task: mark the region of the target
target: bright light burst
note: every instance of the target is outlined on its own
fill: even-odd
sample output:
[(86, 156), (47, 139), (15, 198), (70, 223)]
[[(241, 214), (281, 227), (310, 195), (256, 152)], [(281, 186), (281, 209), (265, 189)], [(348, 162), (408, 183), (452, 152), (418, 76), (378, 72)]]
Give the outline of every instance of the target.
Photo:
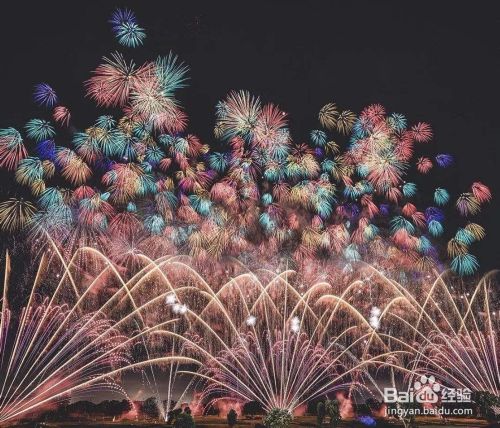
[(375, 344), (381, 347), (382, 339), (374, 340), (373, 354), (365, 348), (367, 340), (377, 335), (368, 322), (343, 298), (331, 294), (332, 288), (325, 284), (316, 284), (304, 296), (300, 296), (287, 280), (287, 272), (273, 278), (264, 286), (255, 275), (244, 274), (235, 278), (221, 288), (211, 299), (200, 314), (191, 310), (186, 314), (193, 324), (189, 334), (197, 339), (192, 351), (205, 364), (197, 374), (207, 381), (201, 399), (208, 406), (214, 406), (220, 400), (238, 401), (242, 402), (259, 401), (267, 412), (273, 408), (287, 409), (291, 414), (297, 408), (318, 396), (322, 396), (337, 390), (349, 390), (351, 395), (365, 388), (364, 382), (373, 382), (368, 370), (381, 364), (389, 354), (383, 352), (377, 353)]
[(36, 207), (31, 202), (20, 199), (12, 198), (8, 200), (0, 203), (0, 227), (3, 231), (14, 232), (21, 230), (30, 224), (36, 212)]
[[(0, 166), (13, 172), (17, 182), (31, 192), (37, 212), (32, 221), (11, 218), (20, 211), (6, 211), (13, 224), (26, 226), (27, 231), (42, 237), (45, 229), (70, 255), (82, 243), (102, 243), (120, 239), (121, 229), (136, 235), (135, 242), (149, 235), (164, 239), (164, 245), (195, 256), (201, 261), (209, 257), (240, 256), (242, 260), (266, 258), (276, 261), (285, 256), (299, 268), (316, 259), (383, 261), (395, 268), (411, 272), (416, 265), (425, 271), (443, 261), (438, 238), (447, 232), (445, 208), (453, 205), (453, 194), (436, 184), (432, 198), (434, 206), (424, 205), (415, 173), (428, 174), (432, 168), (448, 168), (454, 161), (450, 154), (437, 154), (434, 162), (427, 156), (414, 157), (416, 144), (431, 142), (433, 133), (429, 125), (422, 122), (412, 126), (406, 117), (398, 113), (389, 113), (379, 104), (369, 105), (358, 114), (329, 103), (321, 108), (318, 118), (323, 129), (313, 129), (307, 142), (294, 142), (286, 113), (273, 103), (266, 103), (248, 91), (231, 91), (216, 107), (217, 152), (187, 130), (187, 118), (177, 98), (178, 91), (186, 85), (188, 68), (172, 52), (138, 66), (119, 52), (114, 52), (99, 65), (85, 84), (88, 96), (100, 106), (121, 109), (121, 113), (100, 115), (93, 124), (81, 130), (70, 128), (71, 142), (62, 145), (56, 127), (47, 119), (32, 119), (25, 126), (26, 138), (35, 142), (35, 150), (28, 149), (20, 132), (11, 127), (0, 131)], [(110, 20), (121, 43), (131, 47), (141, 44), (143, 39), (134, 14), (128, 9), (117, 9)], [(461, 216), (473, 217), (493, 196), (486, 185), (476, 182), (454, 202)], [(71, 117), (69, 109), (61, 105), (50, 86), (41, 83), (36, 90), (36, 102), (53, 109), (51, 115), (58, 127), (68, 127)], [(461, 253), (451, 252), (451, 268), (463, 275), (475, 273), (479, 265), (470, 250), (475, 241), (484, 238), (484, 230), (473, 242), (460, 243)], [(64, 189), (64, 197), (47, 198), (46, 189), (55, 185)]]
[(128, 63), (120, 53), (112, 53), (111, 58), (103, 57), (104, 64), (100, 65), (93, 73), (94, 74), (89, 80), (85, 82), (87, 90), (87, 95), (95, 100), (98, 105), (102, 105), (107, 107), (118, 106), (124, 106), (128, 99), (132, 88), (137, 81), (142, 78), (147, 78), (151, 71), (151, 64), (146, 64), (137, 68), (132, 61)]
[[(451, 388), (468, 389), (472, 391), (486, 391), (497, 396), (500, 394), (500, 367), (498, 334), (499, 318), (495, 272), (484, 276), (475, 287), (471, 288), (455, 281), (445, 273), (428, 284), (424, 293), (420, 296), (416, 293), (409, 294), (399, 286), (393, 288), (394, 299), (385, 307), (380, 318), (380, 331), (393, 331), (401, 347), (409, 350), (412, 357), (412, 364), (407, 365), (412, 377), (420, 374), (433, 375), (446, 387)], [(394, 286), (387, 284), (388, 289)]]
[(337, 119), (339, 116), (339, 112), (335, 103), (328, 103), (321, 108), (318, 117), (320, 122), (323, 127), (333, 131), (337, 123)]
[[(416, 376), (423, 372), (434, 373), (443, 384), (490, 391), (498, 395), (497, 318), (490, 278), (486, 277), (475, 290), (468, 292), (438, 276), (417, 293), (387, 277), (385, 273), (361, 262), (342, 272), (343, 282), (336, 280), (332, 283), (322, 280), (304, 286), (303, 277), (292, 271), (274, 273), (264, 269), (252, 273), (238, 262), (231, 267), (231, 276), (224, 280), (217, 267), (203, 276), (193, 269), (193, 259), (164, 255), (154, 261), (137, 250), (135, 264), (129, 266), (125, 277), (119, 274), (122, 268), (92, 248), (82, 248), (68, 260), (54, 247), (43, 255), (26, 306), (16, 315), (8, 304), (9, 287), (4, 286), (2, 317), (3, 401), (0, 407), (0, 421), (12, 421), (68, 397), (78, 396), (97, 389), (108, 389), (125, 395), (118, 375), (128, 370), (141, 370), (160, 404), (164, 401), (182, 403), (183, 397), (196, 396), (198, 412), (226, 402), (258, 401), (265, 409), (280, 408), (292, 413), (317, 397), (341, 390), (351, 401), (359, 394), (380, 394), (378, 374), (388, 368), (403, 376)], [(165, 420), (174, 408), (169, 405), (159, 411)], [(5, 279), (9, 283), (10, 267), (8, 255)], [(165, 375), (167, 387), (159, 387), (159, 379)], [(153, 241), (144, 246), (151, 249)]]
[(127, 47), (136, 47), (143, 44), (146, 35), (143, 28), (139, 27), (136, 21), (135, 13), (127, 9), (117, 9), (113, 14), (110, 21), (114, 33), (120, 44), (121, 44)]
[[(158, 332), (177, 322), (175, 317), (162, 316), (148, 320), (146, 312), (153, 310), (160, 315), (165, 293), (151, 296), (143, 301), (126, 284), (109, 260), (91, 248), (83, 248), (67, 262), (61, 258), (56, 247), (43, 254), (25, 305), (20, 310), (9, 306), (10, 288), (10, 256), (6, 255), (5, 280), (1, 302), (0, 333), (0, 424), (20, 419), (25, 415), (39, 412), (66, 398), (85, 395), (98, 390), (107, 390), (129, 398), (119, 383), (120, 375), (126, 371), (142, 369), (151, 365), (167, 366), (179, 363), (198, 364), (194, 359), (182, 357), (176, 352), (165, 356), (166, 343), (162, 342), (161, 353), (153, 350), (154, 337)], [(108, 298), (95, 300), (95, 293), (109, 293)], [(85, 265), (90, 259), (94, 260), (91, 266)]]
[(51, 86), (46, 83), (42, 83), (35, 86), (34, 96), (35, 102), (42, 106), (52, 107), (57, 103), (58, 99), (55, 90)]

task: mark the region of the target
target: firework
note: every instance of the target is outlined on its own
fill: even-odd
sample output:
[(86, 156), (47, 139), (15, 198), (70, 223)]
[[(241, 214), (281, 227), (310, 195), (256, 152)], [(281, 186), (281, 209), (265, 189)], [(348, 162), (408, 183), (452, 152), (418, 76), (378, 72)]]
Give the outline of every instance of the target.
[(340, 112), (337, 118), (337, 122), (336, 125), (339, 132), (345, 135), (346, 134), (350, 131), (354, 124), (356, 119), (356, 115), (352, 112), (348, 110), (347, 110)]
[(49, 139), (55, 136), (55, 131), (52, 125), (48, 121), (41, 119), (33, 119), (28, 121), (25, 127), (28, 138), (32, 139), (38, 142), (47, 139)]
[[(389, 354), (382, 352), (370, 357), (364, 346), (370, 337), (380, 345), (382, 340), (374, 338), (377, 334), (366, 319), (360, 318), (356, 310), (343, 298), (327, 293), (332, 289), (328, 285), (318, 284), (306, 295), (301, 297), (288, 282), (286, 273), (272, 277), (265, 287), (255, 275), (242, 274), (221, 287), (219, 291), (200, 285), (193, 290), (192, 287), (177, 287), (171, 299), (171, 310), (183, 314), (189, 321), (189, 328), (183, 335), (186, 346), (186, 352), (204, 363), (198, 372), (184, 372), (202, 380), (205, 385), (200, 399), (204, 406), (216, 406), (218, 401), (225, 400), (245, 402), (258, 401), (268, 411), (274, 408), (285, 409), (291, 413), (297, 408), (313, 398), (337, 390), (348, 390), (353, 394), (364, 388), (362, 378), (371, 383), (369, 370), (386, 359)], [(191, 296), (189, 300), (196, 303), (193, 308), (182, 303), (191, 289), (197, 294), (204, 289), (208, 290), (207, 298)], [(341, 324), (336, 323), (340, 316), (345, 321)]]
[(468, 193), (462, 193), (458, 198), (456, 204), (457, 210), (463, 215), (472, 215), (477, 214), (480, 210), (480, 204), (478, 200), (473, 193), (466, 192)]
[(35, 86), (34, 99), (36, 103), (42, 106), (48, 107), (52, 107), (57, 103), (58, 99), (56, 93), (53, 88), (49, 85), (45, 83), (42, 83)]
[[(412, 348), (413, 357), (410, 377), (418, 376), (423, 373), (435, 376), (444, 387), (466, 389), (473, 391), (487, 391), (497, 396), (500, 391), (500, 361), (498, 357), (497, 318), (497, 309), (494, 305), (497, 294), (493, 293), (494, 281), (492, 274), (488, 274), (471, 289), (445, 283), (444, 275), (438, 276), (421, 297), (416, 294), (408, 295), (402, 289), (394, 290), (395, 295), (403, 295), (403, 299), (399, 298), (384, 310), (381, 316), (381, 330), (384, 331), (384, 318), (386, 327), (393, 329), (398, 328), (400, 337), (404, 338), (407, 333), (413, 337), (413, 342), (402, 340), (401, 346)], [(476, 263), (467, 255), (459, 256), (457, 264), (465, 266)]]
[(54, 121), (62, 126), (68, 126), (69, 122), (71, 118), (71, 114), (68, 108), (63, 106), (56, 106), (54, 109), (53, 113), (53, 117)]
[[(57, 252), (44, 254), (36, 271), (35, 281), (27, 298), (27, 304), (16, 314), (8, 305), (10, 268), (10, 256), (6, 256), (5, 281), (2, 300), (0, 330), (0, 367), (1, 379), (0, 422), (5, 423), (13, 421), (65, 398), (95, 390), (108, 390), (127, 397), (126, 393), (117, 382), (118, 376), (126, 370), (139, 369), (154, 364), (166, 366), (180, 362), (196, 364), (195, 360), (174, 353), (168, 356), (153, 353), (151, 342), (157, 331), (176, 323), (175, 317), (160, 321), (146, 320), (144, 311), (153, 309), (155, 304), (163, 304), (166, 293), (149, 296), (149, 300), (142, 301), (134, 292), (126, 291), (125, 282), (107, 259), (91, 248), (79, 250), (94, 261), (91, 270), (78, 262), (78, 254), (66, 265)], [(118, 285), (105, 301), (97, 304), (92, 296), (103, 280)], [(44, 298), (41, 294), (48, 284), (56, 284)], [(132, 358), (131, 351), (134, 347), (146, 350)], [(56, 274), (58, 266), (62, 266), (62, 273)], [(124, 298), (131, 306), (120, 303)]]
[[(16, 221), (41, 236), (43, 229), (58, 219), (61, 227), (51, 227), (45, 232), (70, 254), (78, 247), (65, 248), (71, 242), (93, 242), (98, 231), (99, 242), (112, 241), (123, 231), (138, 226), (137, 231), (165, 241), (164, 246), (200, 257), (239, 256), (243, 261), (254, 256), (256, 264), (263, 253), (275, 260), (285, 257), (298, 267), (317, 257), (343, 262), (357, 260), (388, 262), (403, 270), (412, 270), (416, 259), (428, 267), (444, 261), (438, 240), (444, 235), (449, 207), (455, 206), (462, 216), (473, 217), (492, 197), (487, 185), (477, 182), (457, 197), (437, 183), (430, 198), (425, 197), (417, 172), (428, 175), (434, 167), (451, 167), (453, 155), (442, 153), (431, 157), (424, 154), (414, 157), (415, 145), (432, 141), (432, 129), (424, 122), (412, 125), (401, 113), (389, 113), (380, 103), (367, 106), (358, 114), (329, 103), (322, 107), (318, 115), (321, 128), (310, 131), (308, 142), (294, 142), (285, 111), (246, 91), (232, 91), (216, 105), (217, 152), (187, 129), (187, 118), (177, 97), (178, 90), (186, 86), (188, 69), (173, 52), (136, 66), (135, 62), (116, 52), (106, 57), (85, 83), (87, 94), (100, 107), (113, 107), (112, 114), (103, 114), (83, 129), (68, 128), (61, 131), (70, 137), (56, 135), (56, 129), (48, 119), (38, 118), (27, 122), (24, 135), (12, 128), (0, 130), (0, 166), (13, 172), (17, 182), (32, 194), (32, 203), (39, 209), (32, 222)], [(120, 8), (112, 16), (110, 22), (121, 44), (131, 47), (140, 46), (145, 38), (132, 11)], [(37, 85), (36, 102), (52, 109), (52, 118), (59, 127), (68, 127), (71, 115), (67, 107), (60, 105), (48, 84)], [(466, 259), (455, 260), (454, 265), (460, 272), (471, 272), (477, 265), (472, 254)], [(43, 192), (59, 181), (66, 189), (63, 203)], [(106, 211), (89, 195), (81, 198), (82, 187), (114, 207)], [(78, 238), (67, 240), (73, 226)], [(436, 207), (421, 204), (430, 199)], [(35, 143), (25, 145), (22, 137)]]
[(474, 273), (478, 269), (479, 265), (476, 257), (473, 254), (466, 253), (462, 254), (457, 254), (452, 260), (450, 265), (452, 269), (456, 272), (461, 275), (470, 275)]
[[(93, 389), (106, 389), (125, 394), (114, 375), (130, 369), (140, 369), (160, 402), (163, 395), (178, 403), (190, 391), (200, 391), (199, 401), (204, 409), (217, 406), (220, 401), (240, 402), (257, 401), (268, 411), (278, 408), (292, 412), (317, 397), (342, 389), (351, 400), (360, 392), (380, 393), (375, 376), (380, 368), (388, 367), (407, 376), (431, 372), (448, 385), (498, 393), (498, 361), (494, 345), (495, 323), (488, 282), (482, 281), (474, 292), (466, 295), (445, 283), (442, 277), (428, 283), (424, 293), (413, 293), (377, 269), (361, 263), (350, 274), (351, 282), (335, 287), (323, 280), (303, 288), (301, 277), (289, 270), (279, 274), (263, 270), (252, 273), (240, 264), (226, 283), (219, 275), (204, 277), (197, 273), (188, 259), (166, 256), (153, 260), (142, 254), (138, 246), (136, 254), (136, 272), (127, 280), (121, 277), (112, 262), (94, 249), (84, 247), (67, 262), (62, 275), (54, 275), (62, 260), (59, 253), (44, 255), (26, 306), (16, 322), (4, 296), (1, 333), (16, 336), (15, 342), (3, 340), (3, 400), (0, 409), (1, 421), (12, 421), (49, 403)], [(45, 299), (36, 298), (45, 278), (56, 287)], [(108, 297), (96, 305), (92, 297), (95, 288)], [(188, 377), (187, 387), (179, 392), (175, 385), (183, 375)], [(160, 376), (168, 376), (167, 388), (161, 391), (157, 383)], [(172, 408), (159, 408), (165, 421)], [(212, 285), (206, 281), (220, 279)]]
[(442, 188), (437, 188), (434, 193), (434, 201), (438, 206), (442, 206), (447, 204), (450, 198), (450, 196), (447, 190)]
[(349, 397), (367, 388), (378, 389), (372, 374), (382, 367), (388, 367), (406, 376), (414, 377), (423, 372), (432, 373), (449, 387), (469, 388), (474, 391), (486, 390), (498, 395), (499, 384), (495, 315), (488, 276), (483, 279), (469, 294), (448, 283), (439, 275), (427, 283), (423, 292), (415, 293), (371, 266), (360, 263), (351, 275), (351, 281), (339, 287), (340, 295), (326, 280), (310, 284), (299, 294), (300, 280), (292, 270), (276, 274), (263, 270), (249, 273), (243, 266), (228, 282), (215, 286), (206, 282), (206, 278), (194, 273), (188, 263), (167, 257), (145, 266), (137, 286), (151, 276), (157, 277), (156, 269), (160, 268), (163, 277), (177, 278), (177, 285), (172, 289), (169, 280), (160, 280), (165, 290), (171, 290), (165, 297), (168, 310), (182, 316), (183, 322), (178, 331), (183, 354), (200, 361), (201, 367), (196, 372), (183, 367), (171, 375), (184, 374), (199, 380), (202, 391), (200, 401), (205, 408), (216, 407), (219, 401), (242, 402), (257, 401), (268, 411), (278, 407), (292, 413), (296, 408), (320, 395), (337, 390), (347, 391)]
[(438, 165), (442, 167), (448, 167), (453, 164), (453, 158), (451, 155), (447, 154), (440, 154), (435, 157), (435, 158)]
[(0, 167), (3, 167), (9, 170), (15, 170), (20, 161), (27, 156), (27, 151), (25, 147), (20, 133), (13, 128), (9, 128), (0, 130)]
[(225, 137), (232, 137), (240, 134), (246, 137), (251, 136), (257, 124), (257, 121), (261, 111), (260, 99), (253, 97), (249, 92), (243, 91), (238, 92), (231, 92), (224, 103), (224, 109), (218, 112), (218, 117), (224, 132)]
[[(35, 86), (34, 103), (47, 108), (46, 116), (29, 120), (23, 128), (0, 129), (0, 165), (18, 182), (20, 195), (0, 203), (0, 228), (14, 243), (18, 236), (28, 243), (32, 260), (40, 260), (33, 275), (35, 279), (21, 308), (9, 304), (13, 293), (23, 293), (23, 285), (11, 290), (9, 254), (6, 259), (0, 322), (0, 424), (14, 422), (61, 400), (104, 389), (127, 396), (120, 383), (120, 375), (129, 370), (139, 370), (157, 401), (162, 419), (192, 394), (202, 412), (217, 406), (223, 401), (241, 404), (256, 400), (267, 412), (277, 409), (291, 415), (315, 399), (342, 391), (347, 399), (381, 393), (376, 378), (387, 369), (402, 382), (428, 372), (448, 386), (500, 394), (495, 289), (486, 277), (472, 291), (459, 279), (448, 280), (447, 267), (461, 278), (476, 273), (480, 263), (471, 252), (475, 244), (486, 236), (484, 228), (472, 219), (492, 198), (491, 190), (478, 180), (457, 196), (439, 182), (439, 174), (454, 163), (453, 155), (429, 150), (433, 135), (431, 127), (374, 103), (355, 113), (329, 102), (319, 110), (317, 129), (311, 129), (302, 142), (294, 140), (288, 114), (275, 104), (245, 90), (232, 90), (215, 106), (215, 142), (211, 147), (188, 129), (188, 118), (177, 95), (187, 85), (188, 67), (173, 53), (139, 64), (118, 52), (104, 57), (85, 84), (87, 95), (100, 108), (112, 109), (78, 130), (69, 112), (46, 82)], [(125, 49), (142, 46), (146, 36), (132, 11), (118, 8), (109, 20), (115, 37)], [(159, 379), (166, 376), (168, 385), (162, 390)], [(34, 265), (28, 262), (26, 276)]]
[(491, 192), (487, 186), (479, 182), (474, 182), (471, 189), (472, 193), (479, 203), (489, 202), (491, 200), (492, 196)]
[(413, 136), (417, 142), (429, 142), (432, 138), (433, 134), (430, 125), (426, 124), (427, 123), (420, 122), (415, 125), (411, 128), (413, 135)]
[(22, 199), (17, 199), (13, 198), (0, 204), (0, 228), (4, 231), (13, 232), (21, 230), (25, 227), (30, 224), (36, 211), (36, 207), (31, 203)]
[(142, 78), (147, 78), (151, 71), (151, 66), (147, 64), (137, 68), (133, 62), (127, 63), (121, 54), (113, 53), (111, 59), (104, 57), (104, 64), (100, 65), (94, 72), (92, 77), (86, 82), (87, 95), (95, 100), (99, 105), (108, 106), (123, 106), (129, 98), (130, 92), (136, 82)]
[(339, 115), (339, 112), (335, 103), (328, 103), (320, 109), (319, 116), (319, 120), (322, 126), (330, 130), (334, 129), (337, 123), (337, 119)]
[(417, 164), (417, 168), (420, 173), (425, 174), (426, 174), (432, 169), (433, 165), (431, 160), (425, 157), (422, 157), (418, 159)]
[(135, 14), (131, 11), (127, 9), (117, 9), (113, 14), (110, 21), (114, 33), (120, 44), (121, 44), (127, 47), (136, 47), (143, 44), (146, 35), (143, 28), (142, 28), (137, 25)]

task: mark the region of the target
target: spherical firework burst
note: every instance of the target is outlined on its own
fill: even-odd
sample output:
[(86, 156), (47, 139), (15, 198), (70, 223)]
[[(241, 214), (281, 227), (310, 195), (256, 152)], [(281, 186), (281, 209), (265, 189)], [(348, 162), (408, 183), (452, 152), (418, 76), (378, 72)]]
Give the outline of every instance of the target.
[(34, 97), (35, 102), (41, 106), (52, 107), (57, 103), (58, 99), (55, 90), (51, 86), (46, 83), (42, 83), (35, 86)]
[(151, 65), (147, 64), (137, 68), (133, 62), (127, 63), (120, 53), (113, 53), (110, 58), (103, 57), (105, 63), (101, 65), (92, 73), (94, 74), (89, 80), (85, 82), (87, 90), (87, 95), (92, 98), (99, 104), (107, 107), (114, 106), (123, 106), (128, 100), (131, 90), (138, 79), (147, 78), (151, 71)]
[(53, 117), (54, 121), (62, 126), (68, 126), (71, 118), (71, 114), (68, 108), (64, 106), (56, 106), (54, 109), (53, 113)]
[(466, 192), (461, 194), (458, 198), (456, 204), (457, 209), (461, 214), (466, 216), (468, 215), (472, 215), (476, 214), (480, 211), (481, 207), (480, 208), (480, 203), (473, 193)]
[(349, 133), (349, 132), (353, 126), (356, 119), (356, 115), (352, 112), (348, 110), (347, 110), (340, 112), (337, 118), (337, 120), (336, 125), (339, 132), (345, 135)]
[(320, 110), (318, 118), (322, 126), (330, 130), (334, 130), (337, 123), (337, 119), (339, 116), (339, 112), (335, 103), (328, 103), (323, 106)]
[(7, 201), (0, 203), (0, 227), (3, 231), (14, 232), (21, 230), (30, 224), (36, 212), (36, 207), (31, 202), (20, 199), (12, 198)]
[(20, 133), (13, 128), (0, 129), (0, 167), (3, 167), (9, 170), (15, 170), (21, 160), (27, 156), (27, 151), (25, 147)]
[(41, 119), (32, 119), (25, 124), (26, 133), (27, 137), (37, 142), (44, 140), (49, 139), (55, 136), (55, 131), (52, 125), (48, 121)]
[(110, 21), (114, 33), (120, 44), (121, 44), (127, 47), (136, 47), (143, 44), (146, 35), (143, 28), (139, 27), (136, 21), (135, 13), (127, 9), (117, 9), (113, 14)]

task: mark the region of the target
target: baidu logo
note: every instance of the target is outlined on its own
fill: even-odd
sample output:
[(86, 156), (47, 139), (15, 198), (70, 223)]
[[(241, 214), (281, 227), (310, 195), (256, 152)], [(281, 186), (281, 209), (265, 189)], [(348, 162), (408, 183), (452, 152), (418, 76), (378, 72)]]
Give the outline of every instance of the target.
[(433, 404), (438, 402), (440, 397), (441, 388), (440, 384), (436, 382), (435, 377), (431, 375), (431, 376), (422, 375), (419, 379), (414, 382), (413, 390), (414, 390), (415, 401), (419, 403), (429, 403)]
[(438, 383), (433, 375), (428, 376), (422, 375), (415, 380), (412, 387), (405, 391), (400, 391), (396, 388), (384, 388), (384, 403), (405, 403), (434, 404), (438, 403), (442, 404), (449, 403), (466, 403), (471, 402), (471, 390), (467, 388), (460, 389), (444, 387)]
[(439, 383), (437, 383), (435, 378), (433, 375), (429, 376), (423, 375), (414, 381), (413, 386), (406, 391), (399, 391), (395, 388), (384, 388), (384, 401), (387, 403), (426, 403), (433, 404), (438, 403), (442, 395), (443, 389)]

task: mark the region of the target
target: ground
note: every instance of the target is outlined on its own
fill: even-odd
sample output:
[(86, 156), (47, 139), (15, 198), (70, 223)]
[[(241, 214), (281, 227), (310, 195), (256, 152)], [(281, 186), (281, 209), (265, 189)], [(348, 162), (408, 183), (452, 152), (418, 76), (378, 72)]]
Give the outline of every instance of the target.
[[(10, 425), (10, 427), (25, 428), (95, 428), (99, 427), (120, 428), (146, 428), (169, 427), (165, 424), (146, 422), (115, 422), (98, 420), (94, 422), (52, 423), (32, 423), (16, 424)], [(432, 428), (452, 427), (475, 428), (488, 426), (485, 421), (462, 419), (458, 419), (452, 420), (445, 424), (435, 420), (430, 420), (420, 419), (418, 421), (419, 427)], [(196, 417), (196, 428), (228, 428), (226, 420), (216, 417)], [(309, 417), (299, 417), (294, 419), (293, 428), (304, 427), (316, 427), (316, 422), (315, 417)], [(252, 420), (247, 419), (239, 421), (236, 428), (253, 428), (256, 424), (261, 422), (260, 417)], [(379, 422), (376, 427), (402, 427), (402, 424), (387, 422), (383, 425)], [(352, 421), (343, 421), (340, 427), (351, 427), (358, 426)]]

